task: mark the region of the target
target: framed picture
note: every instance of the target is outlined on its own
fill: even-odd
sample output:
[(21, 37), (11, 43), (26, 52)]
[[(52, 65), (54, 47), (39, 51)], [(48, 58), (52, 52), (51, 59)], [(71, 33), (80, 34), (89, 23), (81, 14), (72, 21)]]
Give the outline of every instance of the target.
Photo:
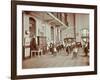
[(40, 78), (49, 77), (73, 76), (80, 75), (90, 75), (97, 74), (97, 6), (95, 5), (87, 5), (73, 4), (53, 3), (42, 2), (18, 1), (12, 1), (11, 4), (11, 77), (13, 80), (18, 79)]

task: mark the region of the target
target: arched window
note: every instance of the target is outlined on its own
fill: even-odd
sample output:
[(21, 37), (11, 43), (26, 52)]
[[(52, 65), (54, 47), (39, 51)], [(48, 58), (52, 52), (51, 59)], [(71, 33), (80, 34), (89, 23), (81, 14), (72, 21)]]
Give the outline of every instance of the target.
[(36, 36), (36, 22), (34, 18), (30, 17), (29, 20), (29, 26), (30, 36), (31, 38), (35, 36)]

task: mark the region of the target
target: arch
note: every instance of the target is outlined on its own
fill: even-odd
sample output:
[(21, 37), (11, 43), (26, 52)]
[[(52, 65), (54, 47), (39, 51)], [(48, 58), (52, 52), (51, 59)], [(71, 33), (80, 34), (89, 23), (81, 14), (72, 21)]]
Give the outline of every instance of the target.
[(29, 26), (30, 36), (31, 38), (35, 36), (36, 36), (36, 22), (34, 18), (32, 17), (30, 17), (29, 20)]

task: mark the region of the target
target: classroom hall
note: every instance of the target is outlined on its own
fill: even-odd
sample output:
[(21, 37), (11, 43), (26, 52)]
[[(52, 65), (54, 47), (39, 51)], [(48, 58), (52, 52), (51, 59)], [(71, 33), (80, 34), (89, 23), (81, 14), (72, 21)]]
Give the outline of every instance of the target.
[(45, 68), (62, 67), (66, 67), (83, 66), (89, 66), (89, 41), (89, 14), (85, 13), (79, 13), (55, 12), (48, 12), (30, 11), (23, 11), (22, 14), (22, 67), (23, 69), (38, 68)]

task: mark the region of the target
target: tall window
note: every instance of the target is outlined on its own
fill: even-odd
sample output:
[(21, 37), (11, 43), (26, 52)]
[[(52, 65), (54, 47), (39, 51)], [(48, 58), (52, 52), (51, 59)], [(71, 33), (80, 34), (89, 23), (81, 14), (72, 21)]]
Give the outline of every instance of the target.
[(51, 39), (53, 42), (54, 38), (54, 29), (51, 25)]
[(65, 15), (65, 23), (68, 27), (69, 25), (68, 26), (67, 16), (68, 16), (66, 12), (64, 15)]
[(60, 41), (62, 41), (62, 31), (60, 29)]

